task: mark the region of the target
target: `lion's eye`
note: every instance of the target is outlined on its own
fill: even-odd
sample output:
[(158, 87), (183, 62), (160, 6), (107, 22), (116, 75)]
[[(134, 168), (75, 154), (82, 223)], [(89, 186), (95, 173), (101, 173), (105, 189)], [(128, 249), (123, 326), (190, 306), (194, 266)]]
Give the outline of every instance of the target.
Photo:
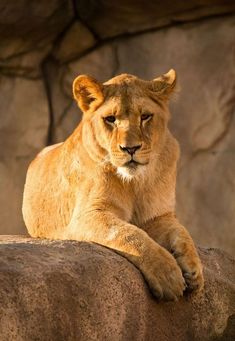
[(150, 119), (153, 115), (151, 114), (143, 114), (142, 113), (141, 118), (142, 121)]
[(104, 118), (105, 121), (110, 123), (114, 123), (116, 119), (115, 116), (108, 116)]

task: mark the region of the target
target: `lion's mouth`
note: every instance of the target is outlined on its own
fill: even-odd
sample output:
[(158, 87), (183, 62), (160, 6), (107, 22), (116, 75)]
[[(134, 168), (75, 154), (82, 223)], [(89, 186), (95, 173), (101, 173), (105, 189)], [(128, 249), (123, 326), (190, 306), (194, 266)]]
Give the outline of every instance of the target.
[(126, 167), (135, 169), (136, 168), (139, 166), (143, 166), (148, 164), (146, 163), (142, 163), (137, 161), (133, 159), (129, 160), (128, 162), (126, 162), (124, 166)]
[(137, 168), (138, 165), (140, 165), (139, 162), (136, 161), (132, 159), (131, 160), (125, 163), (125, 166), (129, 168)]

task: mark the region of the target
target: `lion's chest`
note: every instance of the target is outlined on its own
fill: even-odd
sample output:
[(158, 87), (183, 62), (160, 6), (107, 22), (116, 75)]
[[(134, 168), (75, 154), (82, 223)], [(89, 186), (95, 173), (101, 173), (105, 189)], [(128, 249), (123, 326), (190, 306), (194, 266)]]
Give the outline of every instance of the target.
[(133, 207), (133, 212), (131, 220), (132, 223), (138, 226), (151, 219), (157, 216), (160, 216), (166, 213), (173, 211), (175, 206), (175, 193), (174, 188), (169, 187), (165, 184), (159, 184), (157, 185), (147, 185), (143, 188), (139, 189), (137, 188), (135, 191)]

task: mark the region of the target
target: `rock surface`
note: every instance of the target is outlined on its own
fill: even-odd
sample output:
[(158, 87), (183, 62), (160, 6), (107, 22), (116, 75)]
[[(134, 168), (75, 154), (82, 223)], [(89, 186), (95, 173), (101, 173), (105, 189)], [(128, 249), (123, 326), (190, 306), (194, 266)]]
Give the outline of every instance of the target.
[[(5, 112), (1, 112), (0, 129), (0, 189), (0, 205), (1, 209), (0, 220), (0, 226), (6, 226), (3, 228), (10, 231), (12, 223), (15, 227), (16, 234), (22, 232), (23, 221), (21, 211), (21, 207), (23, 187), (25, 179), (26, 170), (34, 154), (45, 145), (47, 138), (49, 122), (49, 114), (44, 86), (41, 80), (33, 80), (14, 78), (9, 78), (3, 75), (0, 79), (1, 88), (0, 95), (0, 104)], [(20, 223), (18, 228), (15, 226)]]
[(2, 0), (0, 4), (0, 49), (1, 61), (11, 58), (52, 42), (67, 26), (72, 20), (74, 15), (72, 5), (70, 1), (62, 0), (44, 0), (33, 2), (25, 0), (19, 0), (16, 2), (10, 2), (7, 0)]
[(57, 45), (53, 54), (58, 61), (64, 63), (78, 57), (81, 54), (95, 45), (96, 41), (94, 37), (87, 27), (82, 24), (83, 23), (76, 21), (78, 22), (73, 23), (71, 27), (65, 33), (61, 40)]
[(89, 341), (96, 340), (109, 340), (188, 341), (224, 341), (235, 340), (235, 261), (222, 251), (214, 249), (200, 249), (200, 255), (204, 265), (205, 289), (202, 293), (181, 298), (178, 302), (157, 302), (152, 296), (140, 272), (124, 258), (110, 250), (95, 244), (71, 241), (57, 241), (37, 240), (16, 236), (2, 236), (0, 240), (0, 329), (1, 341), (18, 340), (30, 341), (39, 340), (47, 341), (70, 340)]
[(116, 36), (125, 33), (131, 33), (140, 32), (149, 29), (156, 28), (188, 21), (190, 21), (212, 15), (231, 13), (235, 11), (235, 4), (229, 0), (208, 0), (204, 1), (196, 0), (187, 1), (179, 0), (173, 2), (169, 0), (163, 1), (147, 1), (139, 0), (135, 1), (131, 0), (119, 0), (118, 2), (114, 0), (98, 0), (94, 1), (80, 0), (75, 0), (78, 12), (83, 21), (94, 31), (99, 37), (104, 38)]

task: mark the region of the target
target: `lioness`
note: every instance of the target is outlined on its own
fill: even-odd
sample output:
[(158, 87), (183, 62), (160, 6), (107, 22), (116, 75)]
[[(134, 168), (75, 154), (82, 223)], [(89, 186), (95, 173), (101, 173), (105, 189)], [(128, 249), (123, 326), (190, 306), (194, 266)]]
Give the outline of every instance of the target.
[(190, 290), (203, 288), (202, 266), (193, 242), (188, 232), (178, 221), (175, 215), (175, 197), (176, 165), (179, 154), (178, 144), (167, 128), (169, 117), (168, 101), (176, 85), (176, 74), (172, 69), (168, 73), (151, 81), (145, 81), (128, 74), (122, 74), (102, 84), (89, 76), (83, 75), (76, 78), (73, 84), (73, 96), (83, 112), (82, 121), (65, 142), (45, 148), (30, 165), (26, 180), (23, 204), (23, 216), (30, 235), (34, 237), (56, 239), (68, 239), (95, 242), (113, 249), (131, 261), (142, 273), (155, 296), (173, 301), (182, 295), (186, 285)]

